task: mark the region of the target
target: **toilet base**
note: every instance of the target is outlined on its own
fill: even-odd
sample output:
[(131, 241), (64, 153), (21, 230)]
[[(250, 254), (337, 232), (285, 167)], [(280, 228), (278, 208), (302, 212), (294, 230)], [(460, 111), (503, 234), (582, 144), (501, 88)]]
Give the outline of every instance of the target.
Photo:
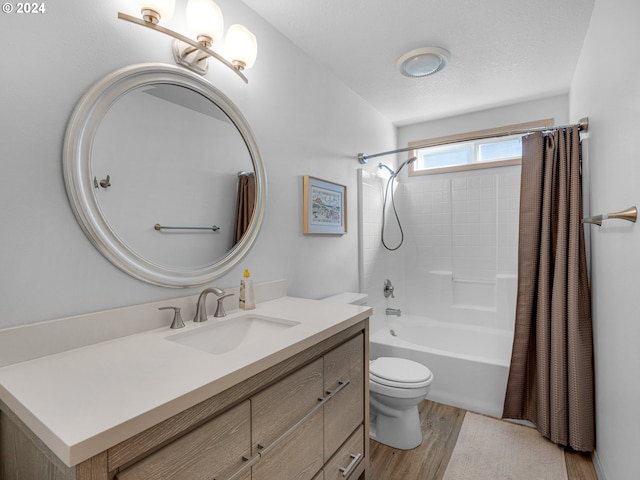
[(423, 439), (419, 417), (418, 408), (419, 407), (415, 406), (408, 409), (394, 412), (395, 416), (389, 416), (376, 412), (371, 411), (370, 420), (370, 438), (378, 442), (397, 449), (408, 450), (415, 448), (421, 445)]

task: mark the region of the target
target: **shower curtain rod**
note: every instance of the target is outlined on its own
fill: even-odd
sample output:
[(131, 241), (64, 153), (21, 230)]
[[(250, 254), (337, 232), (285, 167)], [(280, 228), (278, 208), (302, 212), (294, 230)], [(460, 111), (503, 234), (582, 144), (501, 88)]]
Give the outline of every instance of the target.
[[(482, 135), (478, 135), (463, 139), (459, 138), (453, 139), (448, 139), (422, 146), (418, 145), (369, 155), (364, 153), (359, 153), (357, 157), (360, 164), (366, 164), (372, 158), (411, 151), (427, 147), (438, 146), (468, 141), (522, 134), (526, 134), (541, 131), (547, 131), (560, 128), (567, 128), (575, 125), (562, 125), (560, 126), (531, 128), (506, 131), (498, 133), (490, 133)], [(584, 132), (588, 132), (589, 121), (588, 116), (579, 120), (578, 127), (579, 131)]]

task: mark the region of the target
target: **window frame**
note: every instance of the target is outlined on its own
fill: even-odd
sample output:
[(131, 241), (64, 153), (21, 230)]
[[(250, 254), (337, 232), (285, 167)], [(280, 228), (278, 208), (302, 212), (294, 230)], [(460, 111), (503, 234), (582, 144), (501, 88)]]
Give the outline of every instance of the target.
[[(409, 158), (416, 156), (419, 149), (431, 147), (448, 145), (509, 136), (517, 134), (521, 131), (525, 132), (530, 129), (553, 127), (554, 123), (554, 118), (547, 119), (523, 123), (488, 129), (464, 133), (409, 142), (407, 146), (413, 149), (409, 151)], [(520, 165), (521, 163), (521, 157), (517, 157), (502, 160), (486, 162), (479, 162), (441, 167), (436, 167), (425, 169), (417, 169), (414, 162), (409, 165), (409, 177), (473, 170)]]

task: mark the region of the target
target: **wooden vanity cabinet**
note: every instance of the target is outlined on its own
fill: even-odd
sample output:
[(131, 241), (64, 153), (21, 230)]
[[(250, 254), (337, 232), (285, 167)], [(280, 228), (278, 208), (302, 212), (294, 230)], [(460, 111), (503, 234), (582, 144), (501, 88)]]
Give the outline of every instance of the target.
[[(10, 466), (0, 468), (0, 480), (112, 480), (173, 479), (196, 480), (354, 480), (366, 478), (368, 459), (368, 322), (362, 321), (218, 394), (164, 421), (72, 468), (64, 466), (16, 417), (3, 415), (0, 429), (4, 443), (0, 463), (11, 462)], [(10, 468), (21, 463), (20, 459), (34, 458), (33, 452), (38, 452), (40, 465), (34, 470), (25, 469), (16, 477)], [(50, 471), (56, 472), (45, 477), (34, 476), (33, 472)], [(13, 440), (19, 430), (25, 438)], [(13, 444), (6, 449), (7, 435)]]

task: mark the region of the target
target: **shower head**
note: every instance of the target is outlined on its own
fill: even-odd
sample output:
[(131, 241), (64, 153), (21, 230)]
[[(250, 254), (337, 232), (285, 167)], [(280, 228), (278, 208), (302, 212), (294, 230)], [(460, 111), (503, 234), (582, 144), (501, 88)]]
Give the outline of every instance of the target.
[(403, 168), (407, 165), (408, 165), (416, 161), (417, 160), (417, 156), (414, 156), (404, 161), (398, 168), (394, 173), (394, 176), (397, 176), (402, 169)]

